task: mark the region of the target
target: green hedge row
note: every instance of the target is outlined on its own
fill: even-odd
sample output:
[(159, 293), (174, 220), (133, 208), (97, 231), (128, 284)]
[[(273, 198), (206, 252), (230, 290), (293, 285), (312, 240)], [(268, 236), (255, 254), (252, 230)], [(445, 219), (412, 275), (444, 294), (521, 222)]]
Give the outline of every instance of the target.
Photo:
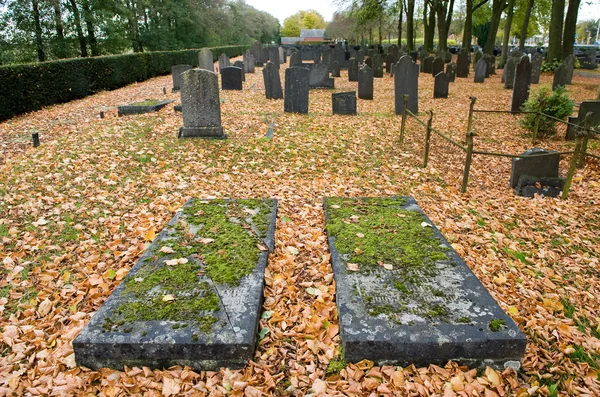
[[(151, 52), (89, 58), (82, 58), (27, 64), (0, 66), (0, 121), (4, 120), (19, 114), (40, 109), (45, 106), (61, 103), (84, 97), (99, 91), (116, 89), (125, 85), (170, 73), (172, 65), (183, 64), (198, 65), (198, 50), (181, 50), (177, 51)], [(249, 46), (225, 46), (211, 48), (215, 61), (222, 52), (231, 57), (240, 56)]]

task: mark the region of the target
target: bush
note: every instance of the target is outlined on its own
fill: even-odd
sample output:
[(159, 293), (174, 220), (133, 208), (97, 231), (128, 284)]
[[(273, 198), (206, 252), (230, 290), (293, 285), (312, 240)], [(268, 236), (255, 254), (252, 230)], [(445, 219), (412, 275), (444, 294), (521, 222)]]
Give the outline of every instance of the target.
[(555, 69), (559, 66), (561, 62), (559, 59), (555, 58), (550, 62), (547, 61), (543, 63), (541, 70), (543, 72), (554, 72)]
[[(38, 110), (43, 107), (85, 97), (99, 91), (116, 89), (125, 85), (170, 73), (171, 66), (178, 64), (198, 65), (198, 50), (183, 50), (177, 51), (150, 52), (88, 58), (80, 58), (27, 64), (0, 66), (0, 84), (2, 91), (0, 98), (0, 121), (22, 113)], [(248, 47), (244, 46), (211, 47), (215, 61), (222, 52), (231, 57), (241, 55)]]
[[(574, 107), (574, 103), (565, 91), (563, 87), (558, 87), (552, 92), (549, 87), (541, 87), (536, 94), (529, 97), (522, 107), (522, 111), (533, 112), (537, 112), (540, 104), (543, 100), (542, 113), (552, 116), (561, 120), (572, 114)], [(546, 137), (553, 136), (556, 132), (556, 121), (542, 116), (539, 121), (538, 133), (537, 137)], [(535, 126), (536, 114), (532, 113), (530, 114), (524, 114), (520, 121), (521, 125), (532, 132)]]

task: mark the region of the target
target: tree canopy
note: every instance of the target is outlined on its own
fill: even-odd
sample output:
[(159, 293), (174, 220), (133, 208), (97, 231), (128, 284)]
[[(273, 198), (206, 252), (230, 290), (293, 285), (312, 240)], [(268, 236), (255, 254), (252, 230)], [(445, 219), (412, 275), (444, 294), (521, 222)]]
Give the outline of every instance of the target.
[(327, 24), (322, 16), (314, 10), (307, 10), (305, 11), (299, 11), (295, 14), (285, 19), (280, 34), (284, 37), (299, 37), (301, 29), (322, 29), (326, 28)]

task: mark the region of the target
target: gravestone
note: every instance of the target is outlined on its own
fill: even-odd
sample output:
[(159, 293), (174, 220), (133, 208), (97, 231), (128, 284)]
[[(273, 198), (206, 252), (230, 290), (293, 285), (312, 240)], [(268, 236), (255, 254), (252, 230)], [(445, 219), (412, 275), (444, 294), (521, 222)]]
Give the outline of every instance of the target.
[(180, 128), (179, 135), (180, 138), (194, 137), (219, 138), (224, 138), (223, 129), (221, 123), (219, 91), (217, 74), (203, 69), (192, 69), (182, 74), (181, 100), (184, 126)]
[(290, 67), (285, 70), (285, 80), (284, 103), (284, 112), (293, 113), (308, 113), (309, 95), (309, 78), (310, 70), (302, 67)]
[(418, 59), (422, 62), (425, 58), (429, 57), (429, 55), (428, 51), (423, 50), (418, 53)]
[(242, 81), (245, 81), (245, 66), (243, 62), (238, 60), (234, 62), (233, 66), (238, 67), (241, 69), (242, 73)]
[(358, 61), (354, 58), (350, 58), (348, 72), (348, 77), (349, 81), (358, 81)]
[[(148, 113), (157, 111), (161, 109), (170, 103), (175, 102), (172, 100), (165, 100), (161, 101), (157, 100), (146, 100), (146, 101), (134, 103), (129, 105), (118, 106), (118, 117), (127, 115)], [(104, 112), (101, 112), (101, 118), (104, 118)]]
[(456, 63), (451, 62), (446, 65), (446, 73), (448, 77), (448, 81), (451, 82), (455, 82), (457, 67)]
[(245, 73), (254, 73), (255, 71), (255, 61), (254, 56), (250, 50), (248, 50), (244, 53), (243, 58), (243, 62), (245, 69)]
[(256, 41), (253, 44), (252, 48), (252, 52), (254, 56), (255, 60), (255, 66), (263, 66), (263, 65), (266, 61), (265, 59), (263, 62), (262, 55), (262, 45), (260, 42)]
[(316, 64), (310, 71), (309, 80), (309, 88), (334, 88), (334, 78), (329, 77), (329, 67), (326, 63)]
[(279, 54), (279, 58), (280, 64), (282, 64), (286, 63), (286, 55), (283, 47), (281, 46), (278, 47)]
[(331, 76), (334, 77), (340, 77), (340, 64), (336, 61), (334, 61), (331, 65)]
[(395, 103), (395, 114), (399, 115), (402, 114), (404, 107), (404, 102), (403, 95), (408, 95), (407, 109), (414, 114), (418, 114), (418, 89), (419, 65), (412, 61), (411, 57), (404, 54), (396, 64), (394, 70), (394, 81)]
[(356, 91), (350, 92), (332, 93), (332, 110), (333, 114), (348, 115), (356, 115), (357, 111), (357, 106)]
[[(534, 177), (559, 177), (559, 170), (560, 154), (555, 151), (539, 148), (534, 148), (528, 150), (521, 154), (521, 157), (515, 158), (512, 159), (512, 168), (509, 183), (510, 187), (514, 189), (517, 185), (519, 178), (523, 175), (528, 175)], [(541, 154), (547, 154), (549, 155), (539, 156)]]
[(449, 81), (447, 76), (445, 72), (440, 72), (435, 76), (434, 85), (434, 91), (433, 98), (448, 98)]
[(173, 83), (172, 92), (178, 92), (180, 91), (181, 83), (181, 73), (182, 73), (193, 68), (193, 66), (191, 65), (175, 65), (171, 67), (172, 77)]
[(568, 116), (568, 120), (567, 118), (568, 123), (565, 136), (565, 140), (572, 140), (576, 138), (576, 133), (578, 129), (578, 127), (573, 125), (578, 123), (578, 116)]
[(219, 70), (221, 71), (226, 67), (231, 66), (229, 57), (226, 54), (222, 53), (219, 57), (218, 61), (219, 65)]
[(279, 51), (279, 47), (269, 47), (268, 49), (269, 55), (269, 59), (274, 65), (277, 69), (279, 69), (281, 62), (280, 63)]
[(313, 63), (320, 63), (321, 61), (322, 56), (322, 52), (319, 48), (319, 50), (315, 50), (313, 56)]
[(483, 58), (477, 62), (475, 70), (475, 75), (474, 82), (477, 83), (484, 83), (486, 75), (487, 63)]
[[(187, 202), (157, 237), (72, 343), (77, 364), (96, 370), (106, 367), (122, 370), (124, 366), (149, 367), (153, 369), (162, 369), (177, 365), (191, 367), (199, 371), (217, 371), (222, 367), (243, 368), (254, 355), (262, 306), (265, 273), (269, 252), (273, 250), (277, 207), (276, 199), (205, 200), (193, 199)], [(225, 267), (248, 268), (230, 281), (202, 258), (206, 255), (215, 255), (217, 243), (223, 246)], [(223, 226), (243, 237), (237, 240), (218, 228)], [(212, 244), (200, 244), (194, 237), (216, 241)], [(266, 225), (265, 229), (256, 229), (255, 224)], [(257, 245), (266, 246), (267, 250), (261, 251)], [(187, 230), (184, 234), (177, 229)]]
[(580, 125), (583, 125), (584, 120), (587, 113), (592, 112), (596, 114), (590, 121), (590, 127), (600, 130), (600, 100), (591, 100), (589, 101), (582, 101), (580, 105), (579, 110), (577, 121)]
[[(391, 66), (391, 63), (393, 63), (395, 63), (399, 58), (399, 50), (398, 46), (394, 44), (389, 47), (388, 48), (388, 55), (391, 55), (392, 57), (391, 61), (392, 62), (388, 65), (387, 62), (387, 57), (386, 60), (386, 66), (390, 66)], [(388, 71), (386, 67), (386, 72), (390, 73), (389, 72), (389, 69)]]
[(417, 61), (418, 56), (418, 52), (416, 51), (411, 51), (410, 54), (409, 54), (413, 61), (414, 62), (416, 63)]
[(540, 77), (541, 73), (541, 69), (543, 64), (543, 58), (542, 54), (536, 52), (532, 57), (532, 72), (531, 83), (534, 84), (539, 84)]
[(204, 47), (206, 48), (202, 48), (198, 54), (199, 64), (198, 68), (214, 72), (214, 59), (212, 51), (208, 48)]
[(364, 61), (364, 65), (366, 65), (370, 67), (371, 69), (373, 66), (373, 61), (371, 57), (369, 56), (367, 56)]
[(456, 76), (460, 78), (464, 78), (468, 77), (469, 73), (469, 58), (467, 50), (463, 48), (460, 51), (457, 58), (457, 67)]
[[(444, 365), (451, 360), (470, 367), (518, 368), (526, 350), (527, 340), (517, 325), (502, 309), (412, 197), (369, 198), (324, 198), (324, 205), (327, 235), (336, 287), (336, 303), (339, 317), (341, 345), (346, 362), (372, 361), (377, 365), (402, 366), (413, 364), (417, 366)], [(365, 240), (369, 242), (370, 255), (364, 254)], [(347, 214), (359, 214), (350, 219)]]
[(520, 60), (516, 68), (513, 90), (511, 102), (511, 112), (516, 112), (520, 111), (523, 104), (529, 97), (531, 74), (531, 63), (528, 56), (524, 55)]
[(242, 72), (242, 68), (234, 66), (229, 66), (222, 69), (221, 70), (222, 90), (243, 90), (242, 80), (243, 82)]
[(372, 100), (374, 93), (374, 79), (373, 70), (366, 64), (361, 66), (358, 72), (358, 97), (361, 99)]
[(496, 60), (495, 56), (486, 54), (484, 57), (486, 59), (487, 65), (486, 71), (487, 75), (486, 78), (497, 73), (495, 71), (496, 64)]
[(544, 197), (558, 197), (563, 189), (566, 179), (561, 177), (535, 177), (527, 175), (521, 175), (514, 190), (516, 195), (524, 197), (533, 198), (537, 195)]
[(335, 57), (334, 50), (331, 48), (326, 48), (322, 53), (322, 63), (326, 64), (328, 67), (334, 60), (334, 55)]
[(362, 64), (364, 61), (365, 55), (365, 51), (362, 49), (360, 49), (357, 54), (357, 58), (356, 58), (359, 64)]
[(345, 52), (343, 51), (335, 50), (334, 52), (334, 56), (333, 61), (331, 64), (334, 62), (338, 62), (341, 68), (342, 67), (347, 68), (347, 64)]
[(552, 90), (554, 90), (558, 87), (565, 87), (566, 85), (566, 78), (567, 80), (566, 72), (567, 74), (566, 69), (564, 63), (561, 63), (555, 70), (553, 79)]
[(268, 62), (262, 70), (266, 96), (267, 99), (279, 99), (283, 98), (283, 94), (281, 86), (279, 71), (272, 62)]
[(437, 57), (433, 60), (432, 67), (432, 76), (434, 77), (439, 73), (444, 71), (444, 61), (442, 58), (438, 57)]
[(270, 56), (269, 49), (268, 47), (265, 47), (261, 48), (261, 58), (262, 64), (266, 64), (267, 61), (268, 63)]
[(519, 59), (514, 57), (509, 57), (505, 65), (503, 70), (504, 84), (504, 89), (513, 89), (514, 85), (514, 81), (516, 72), (516, 68), (519, 61)]
[(393, 54), (389, 53), (388, 54), (386, 57), (385, 68), (385, 72), (387, 73), (391, 73), (392, 68), (392, 64), (395, 63), (395, 58)]
[(565, 81), (567, 85), (571, 85), (574, 71), (574, 62), (575, 58), (574, 58), (573, 54), (571, 54), (565, 58), (563, 62), (564, 63), (565, 71), (565, 77), (566, 77)]
[(586, 50), (584, 58), (580, 59), (580, 65), (581, 69), (592, 70), (598, 69), (597, 68), (597, 50), (594, 48)]
[(295, 52), (290, 55), (290, 59), (289, 66), (292, 67), (297, 67), (302, 66), (302, 62), (301, 55), (299, 52)]
[(428, 56), (422, 60), (421, 67), (421, 72), (431, 74), (433, 70), (433, 65), (434, 57), (432, 56)]
[(476, 65), (479, 60), (483, 57), (483, 53), (481, 51), (477, 51), (472, 54), (472, 62), (475, 68)]
[(372, 65), (374, 77), (378, 78), (382, 78), (384, 74), (383, 69), (383, 60), (381, 55), (376, 53), (373, 57), (373, 67)]

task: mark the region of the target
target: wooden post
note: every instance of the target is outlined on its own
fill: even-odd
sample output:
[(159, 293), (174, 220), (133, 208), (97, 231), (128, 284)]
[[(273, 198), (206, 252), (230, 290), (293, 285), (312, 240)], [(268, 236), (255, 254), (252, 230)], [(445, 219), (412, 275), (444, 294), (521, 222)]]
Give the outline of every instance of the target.
[(403, 101), (404, 101), (402, 113), (401, 129), (400, 136), (400, 144), (404, 143), (403, 142), (405, 131), (407, 114), (408, 94), (404, 94), (403, 97)]
[(580, 150), (577, 163), (577, 168), (581, 168), (585, 165), (585, 161), (587, 149), (588, 140), (591, 134), (588, 130), (591, 128), (591, 121), (595, 116), (595, 112), (588, 112), (585, 117), (583, 124), (583, 131), (581, 131), (581, 136), (582, 138)]
[(32, 132), (32, 137), (33, 147), (38, 147), (40, 146), (39, 133), (37, 132), (33, 133)]
[(463, 180), (461, 190), (462, 193), (465, 193), (467, 191), (467, 187), (472, 159), (473, 153), (474, 139), (475, 133), (471, 131), (466, 134), (467, 149), (465, 162), (465, 166), (463, 176)]
[(104, 111), (100, 111), (99, 115), (100, 119), (104, 119), (105, 115)]
[(538, 112), (536, 113), (534, 127), (532, 134), (532, 142), (533, 146), (536, 143), (540, 120), (542, 116), (544, 102), (542, 99), (539, 104), (538, 108)]
[(432, 125), (433, 114), (433, 110), (429, 110), (429, 116), (427, 124), (426, 136), (425, 140), (424, 157), (423, 168), (426, 168), (428, 163), (429, 151), (430, 142)]
[(475, 103), (477, 99), (476, 97), (472, 96), (470, 97), (471, 101), (469, 110), (468, 121), (467, 129), (466, 133), (468, 135), (472, 130), (472, 123), (474, 108)]
[(582, 137), (577, 135), (576, 139), (576, 143), (574, 153), (570, 165), (566, 180), (565, 181), (561, 198), (566, 201), (568, 194), (572, 181), (574, 175), (578, 160), (581, 146), (582, 142)]

